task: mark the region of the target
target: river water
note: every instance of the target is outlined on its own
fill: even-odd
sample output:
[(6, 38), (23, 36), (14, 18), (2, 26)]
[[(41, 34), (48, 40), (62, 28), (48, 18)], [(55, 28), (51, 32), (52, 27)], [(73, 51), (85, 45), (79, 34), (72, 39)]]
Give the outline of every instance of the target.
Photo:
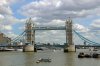
[[(65, 53), (63, 51), (59, 50), (51, 51), (53, 50), (47, 50), (45, 51), (39, 51), (35, 53), (33, 52), (22, 52), (18, 51), (4, 52), (0, 52), (0, 66), (100, 66), (100, 58), (77, 58), (77, 56), (80, 51), (81, 50), (77, 50), (77, 52), (73, 52)], [(53, 60), (50, 62), (44, 62), (36, 63), (36, 61), (40, 58), (50, 58)], [(87, 51), (86, 51), (84, 52), (89, 52)]]

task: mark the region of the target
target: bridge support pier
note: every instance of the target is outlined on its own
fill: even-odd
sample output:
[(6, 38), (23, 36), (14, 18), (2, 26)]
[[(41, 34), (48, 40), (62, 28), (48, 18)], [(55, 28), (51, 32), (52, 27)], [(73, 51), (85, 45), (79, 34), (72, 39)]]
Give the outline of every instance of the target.
[(68, 47), (64, 49), (64, 52), (75, 52), (76, 50), (75, 45), (69, 45)]
[(34, 52), (34, 46), (32, 45), (25, 45), (23, 48), (23, 52)]

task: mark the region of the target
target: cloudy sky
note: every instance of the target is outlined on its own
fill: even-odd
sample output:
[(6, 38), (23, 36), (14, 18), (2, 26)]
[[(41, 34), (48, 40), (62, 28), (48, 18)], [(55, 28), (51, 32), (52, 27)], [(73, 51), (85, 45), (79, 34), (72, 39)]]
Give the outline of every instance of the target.
[[(100, 0), (0, 0), (0, 31), (4, 33), (8, 36), (12, 38), (16, 37), (18, 35), (24, 31), (25, 21), (30, 17), (31, 17), (33, 21), (36, 25), (37, 26), (64, 26), (65, 24), (66, 19), (69, 17), (71, 17), (73, 21), (73, 29), (74, 29), (82, 35), (87, 38), (93, 41), (100, 43), (100, 10)], [(36, 31), (36, 42), (42, 42), (46, 43), (50, 42), (53, 43), (53, 42), (62, 44), (66, 42), (65, 37), (65, 31), (57, 31), (53, 30), (51, 31)], [(73, 38), (76, 45), (77, 44), (81, 44), (76, 42), (80, 40), (75, 34)]]

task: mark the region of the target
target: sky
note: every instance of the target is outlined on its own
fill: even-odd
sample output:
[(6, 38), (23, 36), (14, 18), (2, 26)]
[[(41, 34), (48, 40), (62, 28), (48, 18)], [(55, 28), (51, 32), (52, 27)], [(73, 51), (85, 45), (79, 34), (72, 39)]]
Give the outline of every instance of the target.
[[(98, 0), (0, 0), (0, 32), (2, 32), (7, 36), (13, 38), (14, 38), (24, 31), (25, 23), (27, 19), (31, 17), (33, 22), (37, 26), (64, 26), (67, 19), (69, 16), (72, 19), (73, 23), (73, 29), (74, 29), (82, 35), (90, 40), (100, 43), (100, 10), (100, 1)], [(58, 43), (62, 44), (66, 42), (65, 31), (58, 31), (52, 30), (50, 31), (36, 31), (36, 42), (49, 43), (47, 42), (54, 43)], [(80, 44), (82, 43), (80, 39), (75, 35), (73, 37), (75, 45), (76, 44)], [(76, 43), (79, 42), (80, 40), (80, 43)]]

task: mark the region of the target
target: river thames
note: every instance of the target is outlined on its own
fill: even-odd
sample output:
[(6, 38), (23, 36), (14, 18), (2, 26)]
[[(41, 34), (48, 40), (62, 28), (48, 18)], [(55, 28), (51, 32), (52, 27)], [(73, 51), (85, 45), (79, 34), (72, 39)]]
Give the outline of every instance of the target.
[[(51, 51), (53, 50), (47, 50), (45, 51), (39, 51), (34, 53), (32, 52), (22, 52), (18, 51), (4, 52), (0, 52), (0, 66), (100, 66), (100, 58), (78, 58), (77, 56), (80, 51), (78, 49), (77, 52), (73, 52), (65, 53), (63, 51), (59, 50)], [(49, 58), (53, 60), (50, 62), (44, 62), (36, 63), (36, 61), (40, 58)], [(84, 51), (87, 52), (89, 51)]]

